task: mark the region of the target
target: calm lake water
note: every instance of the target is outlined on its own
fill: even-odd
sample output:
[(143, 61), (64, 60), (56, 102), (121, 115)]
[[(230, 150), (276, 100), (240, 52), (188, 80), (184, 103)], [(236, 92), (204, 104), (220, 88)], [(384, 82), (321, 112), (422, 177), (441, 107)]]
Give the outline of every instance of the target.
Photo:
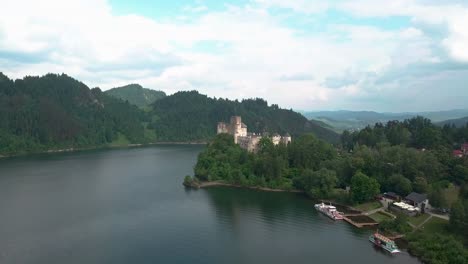
[(191, 174), (197, 155), (205, 146), (176, 146), (107, 150), (63, 154), (41, 155), (0, 160), (0, 263), (88, 263), (303, 263), (419, 263), (405, 252), (395, 257), (373, 247), (367, 239), (371, 231), (357, 229), (343, 222), (334, 222), (313, 210), (313, 202), (298, 194), (271, 193), (237, 189), (217, 188), (198, 190), (186, 190), (181, 184), (186, 174)]

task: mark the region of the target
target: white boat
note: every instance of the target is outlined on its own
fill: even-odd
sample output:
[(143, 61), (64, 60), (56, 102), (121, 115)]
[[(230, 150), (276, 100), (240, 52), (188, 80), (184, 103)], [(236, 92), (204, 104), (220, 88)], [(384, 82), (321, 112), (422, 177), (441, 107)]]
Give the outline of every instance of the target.
[(369, 236), (370, 243), (371, 242), (377, 246), (393, 254), (395, 253), (399, 253), (400, 251), (397, 247), (394, 241), (382, 235), (377, 232)]
[(331, 205), (327, 205), (323, 203), (319, 203), (321, 204), (316, 204), (314, 205), (315, 209), (321, 212), (329, 217), (334, 220), (339, 220), (343, 219), (343, 214), (338, 211), (337, 211), (336, 207)]

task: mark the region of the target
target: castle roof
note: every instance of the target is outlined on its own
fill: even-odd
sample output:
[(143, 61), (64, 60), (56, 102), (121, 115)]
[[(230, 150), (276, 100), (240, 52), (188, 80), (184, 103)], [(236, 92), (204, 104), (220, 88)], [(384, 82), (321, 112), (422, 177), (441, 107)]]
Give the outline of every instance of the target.
[(284, 137), (291, 137), (289, 133), (285, 133), (287, 134), (284, 134)]
[(242, 128), (247, 128), (247, 125), (242, 122), (241, 125)]

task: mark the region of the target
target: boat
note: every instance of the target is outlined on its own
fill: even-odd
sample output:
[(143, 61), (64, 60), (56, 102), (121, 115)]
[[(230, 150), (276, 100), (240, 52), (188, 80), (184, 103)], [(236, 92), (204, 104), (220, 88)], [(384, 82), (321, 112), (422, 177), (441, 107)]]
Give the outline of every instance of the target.
[(331, 218), (331, 219), (335, 220), (339, 220), (343, 219), (343, 214), (338, 211), (337, 211), (336, 207), (331, 205), (327, 205), (323, 203), (319, 203), (321, 204), (315, 204), (315, 209)]
[(397, 247), (394, 241), (382, 235), (377, 232), (369, 236), (369, 241), (376, 245), (377, 246), (393, 254), (394, 253), (399, 253), (400, 251)]

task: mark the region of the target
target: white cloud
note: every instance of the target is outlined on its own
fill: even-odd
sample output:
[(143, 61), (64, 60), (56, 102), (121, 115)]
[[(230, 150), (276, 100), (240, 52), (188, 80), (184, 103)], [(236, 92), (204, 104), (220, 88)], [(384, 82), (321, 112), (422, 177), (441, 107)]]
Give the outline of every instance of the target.
[(253, 0), (258, 4), (262, 5), (262, 6), (267, 8), (272, 7), (276, 7), (290, 9), (297, 12), (307, 13), (311, 14), (315, 13), (319, 13), (325, 11), (331, 7), (331, 3), (327, 1), (321, 1), (299, 0), (286, 1), (280, 0)]
[[(398, 0), (389, 2), (384, 8), (372, 0), (362, 0), (349, 2), (256, 0), (246, 6), (228, 6), (222, 11), (211, 11), (203, 5), (185, 6), (184, 13), (198, 12), (197, 17), (188, 20), (160, 21), (138, 15), (114, 15), (111, 7), (105, 0), (61, 1), (56, 0), (34, 1), (18, 0), (5, 3), (0, 10), (0, 69), (12, 77), (53, 72), (65, 72), (92, 86), (99, 86), (105, 89), (133, 82), (171, 93), (180, 90), (197, 89), (212, 96), (233, 98), (261, 97), (285, 107), (304, 109), (316, 108), (359, 107), (360, 100), (369, 100), (367, 107), (379, 108), (379, 94), (389, 96), (403, 92), (409, 85), (397, 85), (401, 80), (399, 72), (420, 64), (438, 65), (444, 59), (432, 47), (440, 44), (415, 25), (399, 30), (386, 30), (373, 26), (334, 24), (329, 25), (326, 33), (308, 34), (285, 25), (268, 11), (270, 7), (280, 7), (313, 15), (331, 8), (340, 8), (357, 16), (380, 16), (407, 15), (415, 20), (433, 23), (448, 23), (448, 35), (442, 44), (456, 60), (468, 61), (468, 55), (463, 47), (467, 46), (466, 23), (466, 14), (450, 6), (437, 7), (449, 13), (441, 15), (434, 6), (421, 6), (419, 2)], [(214, 52), (201, 51), (196, 48), (199, 43), (216, 43), (216, 48)], [(416, 74), (410, 78), (414, 82)]]

